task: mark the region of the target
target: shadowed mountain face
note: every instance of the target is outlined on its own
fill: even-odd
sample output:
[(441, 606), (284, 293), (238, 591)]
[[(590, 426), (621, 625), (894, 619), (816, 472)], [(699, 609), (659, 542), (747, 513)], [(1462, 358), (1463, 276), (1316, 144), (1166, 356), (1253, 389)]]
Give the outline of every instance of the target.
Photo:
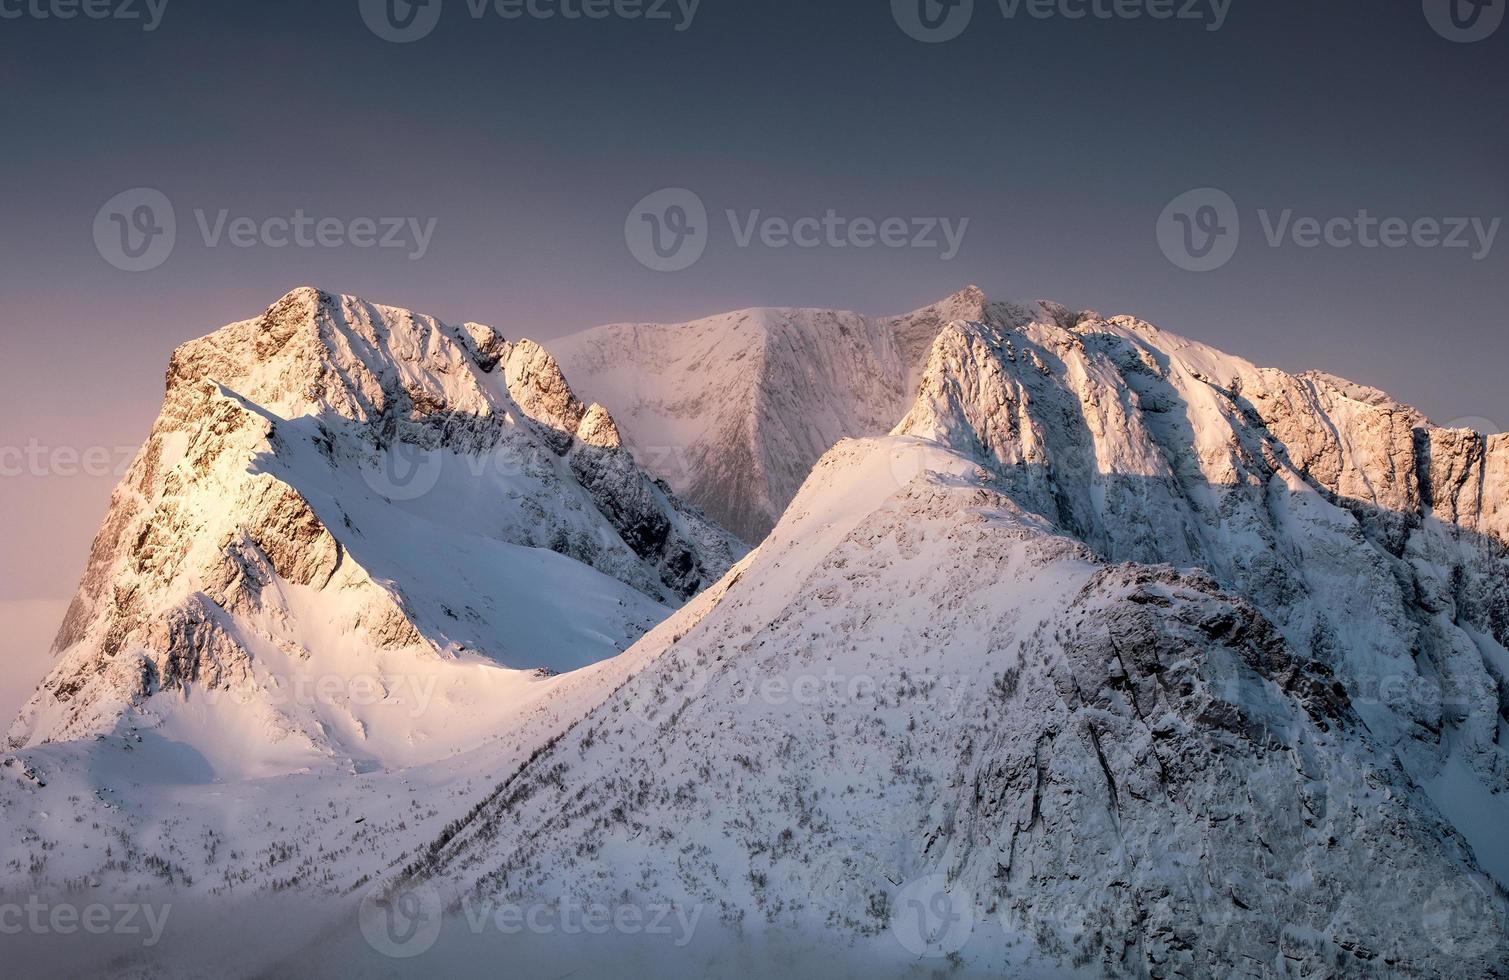
[[(1137, 564), (1113, 565), (1018, 504), (996, 467), (922, 439), (902, 437), (843, 442), (826, 455), (766, 542), (706, 600), (636, 646), (647, 667), (494, 791), (476, 813), (423, 852), (408, 872), (451, 899), (530, 905), (623, 894), (630, 903), (704, 907), (748, 931), (820, 936), (847, 950), (901, 945), (907, 962), (961, 952), (959, 966), (1014, 975), (1233, 976), (1282, 959), (1301, 975), (1399, 976), (1504, 975), (1505, 902), (1466, 842), (1365, 721), (1330, 664), (1292, 642), (1254, 606), (1201, 573)], [(951, 940), (912, 924), (918, 910), (944, 908), (965, 930)], [(1468, 920), (1441, 931), (1421, 927), (1432, 909), (1457, 907), (1471, 897)]]
[[(1456, 786), (1439, 800), (1445, 810), (1495, 804), (1509, 788), (1509, 760), (1503, 738), (1509, 620), (1509, 438), (1433, 428), (1422, 415), (1376, 391), (1323, 375), (1293, 376), (1256, 367), (1130, 318), (1085, 314), (1005, 328), (986, 323), (958, 324), (939, 335), (917, 402), (896, 431), (937, 441), (988, 464), (1018, 503), (1112, 561), (1162, 562), (1200, 568), (1278, 623), (1292, 646), (1335, 670), (1375, 734), (1397, 748), (1416, 777), (1428, 782), (1459, 765), (1472, 772), (1481, 793), (1469, 802)], [(1509, 874), (1503, 855), (1489, 860)]]

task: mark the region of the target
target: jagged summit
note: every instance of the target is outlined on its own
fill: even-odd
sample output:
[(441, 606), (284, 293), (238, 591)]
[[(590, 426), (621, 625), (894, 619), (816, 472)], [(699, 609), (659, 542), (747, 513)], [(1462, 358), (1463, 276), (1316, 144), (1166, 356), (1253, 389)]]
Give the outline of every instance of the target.
[[(509, 342), (482, 325), (449, 326), (432, 317), (304, 287), (290, 292), (257, 318), (235, 323), (181, 346), (171, 357), (162, 412), (113, 500), (56, 643), (58, 663), (10, 733), (15, 744), (71, 738), (112, 728), (126, 715), (165, 725), (198, 692), (232, 691), (235, 713), (256, 715), (246, 723), (304, 751), (382, 755), (375, 741), (409, 738), (356, 711), (339, 722), (311, 715), (309, 705), (273, 706), (263, 692), (315, 670), (338, 676), (440, 671), (443, 662), (474, 660), (520, 669), (572, 669), (614, 654), (732, 564), (738, 546), (634, 466), (606, 409), (577, 400), (550, 353), (530, 341)], [(471, 674), (473, 686), (491, 677), (502, 690), (518, 684), (505, 674)]]

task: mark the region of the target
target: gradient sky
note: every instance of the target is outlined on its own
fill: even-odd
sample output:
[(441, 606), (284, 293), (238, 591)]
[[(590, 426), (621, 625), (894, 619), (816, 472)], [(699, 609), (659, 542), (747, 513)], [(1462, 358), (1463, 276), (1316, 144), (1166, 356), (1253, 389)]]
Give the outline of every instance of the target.
[[(1106, 313), (1128, 312), (1267, 365), (1325, 370), (1384, 388), (1443, 422), (1475, 416), (1509, 428), (1506, 390), (1509, 230), (1483, 262), (1462, 250), (1267, 247), (1257, 209), (1327, 218), (1366, 210), (1385, 218), (1509, 216), (1509, 25), (1478, 44), (1451, 44), (1428, 26), (1419, 0), (1234, 0), (1219, 32), (1200, 22), (1003, 18), (993, 0), (978, 0), (971, 27), (951, 43), (921, 44), (899, 30), (888, 0), (703, 0), (687, 31), (665, 22), (472, 19), (465, 0), (446, 0), (435, 33), (411, 45), (384, 42), (365, 27), (356, 0), (170, 0), (157, 31), (123, 20), (0, 19), (0, 177), (0, 446), (135, 448), (155, 417), (170, 349), (224, 323), (253, 316), (294, 285), (308, 283), (543, 340), (606, 321), (682, 319), (752, 305), (832, 306), (884, 314), (917, 308), (974, 281), (998, 298), (1048, 298)], [(115, 476), (0, 476), (2, 632), (18, 634), (17, 600), (54, 600), (71, 594)], [(721, 216), (725, 209), (785, 216), (969, 218), (960, 255), (943, 262), (936, 250), (736, 248)], [(238, 216), (407, 217), (436, 221), (431, 249), (417, 262), (400, 249), (205, 247), (192, 214), (196, 208)], [(712, 245), (692, 269), (667, 275), (640, 266), (624, 243), (625, 218), (641, 197), (666, 186), (695, 189), (715, 215)], [(1154, 236), (1160, 212), (1177, 194), (1207, 185), (1228, 191), (1243, 215), (1242, 248), (1221, 270), (1197, 275), (1170, 264)], [(117, 271), (95, 250), (94, 216), (110, 197), (135, 186), (159, 189), (176, 207), (179, 244), (164, 265), (143, 274)]]

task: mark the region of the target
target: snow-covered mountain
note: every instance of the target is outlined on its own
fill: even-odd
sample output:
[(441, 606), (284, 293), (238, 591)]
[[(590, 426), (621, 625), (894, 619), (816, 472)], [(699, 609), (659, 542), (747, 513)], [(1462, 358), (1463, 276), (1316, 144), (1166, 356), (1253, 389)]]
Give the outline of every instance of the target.
[[(460, 920), (504, 902), (535, 909), (568, 902), (695, 910), (735, 951), (764, 936), (809, 937), (807, 953), (865, 964), (861, 975), (1226, 976), (1509, 977), (1509, 683), (1509, 439), (1440, 428), (1379, 392), (1330, 377), (1265, 370), (1130, 318), (992, 303), (974, 288), (910, 316), (887, 320), (813, 311), (753, 311), (677, 327), (607, 327), (558, 345), (567, 378), (613, 412), (580, 403), (540, 347), (308, 290), (175, 355), (163, 417), (112, 507), (51, 675), (13, 732), (24, 745), (0, 772), (0, 816), (19, 830), (0, 849), (12, 880), (133, 885), (144, 874), (210, 895), (307, 889), (349, 915), (289, 960), (247, 960), (245, 973), (311, 972), (311, 950), (335, 950), (320, 969), (341, 976), (353, 951), (375, 956), (355, 924), (357, 900), (438, 893)], [(670, 492), (690, 495), (764, 543), (748, 555)], [(290, 681), (336, 678), (335, 697), (275, 697)], [(433, 975), (423, 958), (379, 963), (392, 975)], [(578, 944), (546, 936), (552, 967)], [(644, 478), (623, 444), (672, 487)], [(682, 959), (686, 976), (729, 970)], [(367, 698), (344, 682), (379, 677)]]
[(911, 404), (934, 337), (945, 324), (958, 320), (1022, 323), (1030, 314), (1010, 304), (990, 303), (976, 286), (904, 317), (871, 317), (850, 312), (810, 309), (748, 309), (683, 324), (629, 324), (602, 326), (548, 344), (577, 389), (611, 409), (639, 463), (728, 529), (756, 544), (775, 524), (817, 460), (841, 438), (886, 434)]
[[(13, 745), (75, 740), (128, 727), (153, 729), (195, 747), (216, 772), (287, 771), (330, 756), (363, 766), (411, 761), (475, 741), (488, 719), (546, 671), (573, 669), (617, 654), (693, 593), (720, 577), (741, 550), (736, 542), (637, 470), (606, 411), (576, 399), (550, 354), (531, 341), (508, 342), (483, 325), (451, 327), (432, 318), (305, 288), (289, 294), (263, 314), (182, 346), (171, 358), (162, 413), (116, 494), (56, 643), (57, 664), (10, 732)], [(454, 702), (455, 711), (415, 711), (421, 697)], [(334, 696), (313, 695), (322, 682)]]
[[(638, 902), (705, 907), (744, 929), (839, 933), (857, 945), (880, 933), (922, 956), (955, 952), (976, 968), (1044, 969), (1076, 964), (1116, 975), (1509, 976), (1505, 880), (1506, 556), (1504, 439), (1440, 429), (1377, 392), (1324, 376), (1265, 371), (1136, 321), (1046, 308), (1030, 321), (955, 321), (937, 334), (915, 404), (890, 438), (843, 442), (823, 458), (768, 539), (707, 599), (635, 647), (647, 668), (493, 793), (467, 825), (442, 837), (409, 871), (459, 901), (544, 903), (623, 894)], [(911, 928), (912, 904), (965, 911), (974, 929), (961, 939)]]
[[(1509, 574), (1509, 438), (1435, 427), (1419, 412), (1375, 390), (1319, 373), (1296, 375), (1256, 366), (1125, 316), (1108, 319), (1045, 302), (1034, 309), (991, 300), (973, 286), (907, 317), (879, 318), (817, 310), (752, 310), (676, 326), (634, 325), (597, 328), (553, 344), (588, 390), (617, 414), (640, 461), (751, 541), (760, 539), (823, 451), (841, 438), (882, 435), (905, 413), (899, 432), (936, 440), (999, 468), (1020, 504), (1112, 561), (1162, 562), (1203, 568), (1224, 587), (1256, 603), (1300, 648), (1312, 650), (1346, 679), (1370, 724), (1408, 759), (1413, 773), (1436, 786), (1441, 803), (1480, 837), (1493, 835), (1480, 816), (1509, 795), (1509, 768), (1502, 705), (1508, 704)], [(1509, 847), (1488, 860), (1509, 881)]]

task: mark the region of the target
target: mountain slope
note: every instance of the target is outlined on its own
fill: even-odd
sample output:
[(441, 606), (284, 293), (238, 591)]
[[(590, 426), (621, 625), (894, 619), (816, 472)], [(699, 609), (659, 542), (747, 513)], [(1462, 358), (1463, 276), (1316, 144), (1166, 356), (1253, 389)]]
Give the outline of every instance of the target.
[[(598, 370), (644, 431), (695, 445), (702, 488), (736, 514), (774, 505), (784, 480), (802, 484), (761, 546), (747, 557), (635, 468), (607, 411), (580, 403), (538, 346), (307, 292), (175, 360), (163, 421), (118, 497), (64, 635), (69, 649), (18, 729), (28, 746), (0, 771), (0, 810), (22, 830), (0, 853), (9, 867), (70, 882), (165, 868), (196, 889), (359, 891), (433, 888), (463, 911), (593, 904), (694, 910), (743, 943), (776, 934), (889, 975), (932, 970), (1083, 976), (1509, 976), (1509, 849), (1506, 508), (1506, 439), (1441, 429), (1379, 392), (1334, 378), (1264, 370), (1130, 318), (993, 304), (972, 292), (884, 324), (845, 314), (769, 311), (678, 328), (610, 328), (594, 357), (631, 363), (695, 333), (690, 353), (635, 389)], [(893, 435), (837, 442), (809, 472), (803, 454), (879, 418), (896, 395)], [(619, 647), (669, 613), (623, 654), (557, 677), (539, 676), (543, 646), (569, 667)], [(56, 813), (116, 835), (128, 857), (101, 853)], [(286, 682), (325, 677), (347, 684), (332, 697), (279, 696)], [(673, 613), (671, 607), (726, 566), (724, 577)], [(350, 679), (376, 679), (376, 696), (359, 696)]]
[[(1114, 975), (1226, 976), (1285, 961), (1303, 975), (1374, 976), (1380, 963), (1402, 976), (1503, 975), (1504, 905), (1458, 835), (1368, 728), (1326, 665), (1294, 650), (1252, 604), (1223, 592), (1211, 578), (1162, 566), (1112, 565), (1016, 503), (990, 466), (932, 442), (895, 437), (842, 443), (824, 458), (771, 536), (691, 623), (647, 637), (633, 652), (649, 665), (537, 759), (499, 786), (460, 833), (445, 839), (411, 871), (454, 898), (525, 905), (606, 897), (702, 908), (730, 928), (821, 935), (830, 951), (890, 949), (896, 964), (949, 953), (980, 972), (1077, 966)], [(1467, 887), (1491, 898), (1472, 936), (1425, 934), (1421, 910)], [(913, 911), (941, 908), (965, 930), (912, 927)]]
[[(457, 328), (408, 312), (301, 288), (259, 316), (179, 348), (169, 366), (163, 412), (115, 497), (56, 643), (57, 664), (11, 731), (12, 744), (35, 744), (179, 721), (205, 736), (208, 717), (263, 744), (272, 771), (323, 757), (406, 762), (475, 741), (487, 718), (413, 709), (413, 689), (425, 683), (446, 696), (497, 704), (516, 696), (534, 668), (571, 669), (612, 656), (731, 564), (738, 545), (636, 469), (605, 410), (578, 402), (549, 354), (530, 342), (509, 343), (478, 324)], [(331, 682), (332, 698), (310, 693), (321, 680)]]

